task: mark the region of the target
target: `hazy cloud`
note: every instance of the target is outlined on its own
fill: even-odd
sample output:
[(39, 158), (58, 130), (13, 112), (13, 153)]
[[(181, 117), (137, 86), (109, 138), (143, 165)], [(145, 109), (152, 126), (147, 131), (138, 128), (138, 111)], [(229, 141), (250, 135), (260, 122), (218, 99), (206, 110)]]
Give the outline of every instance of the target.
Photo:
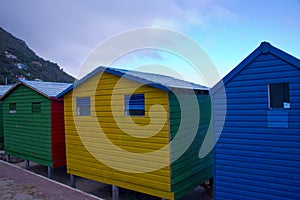
[(54, 0), (50, 1), (30, 0), (12, 0), (8, 1), (0, 1), (0, 22), (1, 26), (27, 42), (28, 45), (41, 56), (45, 58), (59, 63), (68, 72), (76, 76), (77, 70), (89, 53), (100, 43), (111, 36), (130, 29), (145, 27), (161, 27), (174, 29), (182, 32), (188, 26), (206, 27), (211, 19), (220, 18), (231, 14), (229, 10), (220, 3), (228, 1), (190, 0), (185, 1), (181, 0), (176, 1), (168, 0), (163, 1), (159, 0), (145, 1), (135, 0), (123, 1), (119, 0), (113, 1), (100, 1), (96, 0), (82, 1), (77, 0), (73, 1), (69, 0), (62, 1)]

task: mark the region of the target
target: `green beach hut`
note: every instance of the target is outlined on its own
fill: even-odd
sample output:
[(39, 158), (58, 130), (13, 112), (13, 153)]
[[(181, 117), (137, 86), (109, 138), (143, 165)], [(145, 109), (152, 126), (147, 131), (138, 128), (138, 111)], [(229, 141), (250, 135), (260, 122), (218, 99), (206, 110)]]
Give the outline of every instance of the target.
[(24, 81), (19, 83), (18, 83), (11, 88), (1, 97), (3, 109), (4, 148), (8, 162), (10, 156), (13, 156), (24, 159), (26, 168), (29, 169), (29, 161), (48, 166), (48, 177), (51, 178), (52, 172), (52, 168), (63, 166), (66, 164), (65, 153), (64, 113), (63, 98), (56, 98), (59, 94), (72, 85), (68, 83), (44, 82), (32, 81)]

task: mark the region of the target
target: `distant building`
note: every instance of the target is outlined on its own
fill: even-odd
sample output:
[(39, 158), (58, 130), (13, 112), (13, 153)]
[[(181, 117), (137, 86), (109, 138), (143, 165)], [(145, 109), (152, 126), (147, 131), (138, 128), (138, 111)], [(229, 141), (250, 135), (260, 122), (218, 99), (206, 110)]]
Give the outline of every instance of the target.
[(6, 58), (13, 59), (17, 59), (17, 56), (14, 55), (6, 51), (4, 51)]
[(27, 70), (27, 66), (21, 63), (16, 63), (15, 65), (20, 69), (22, 69)]
[(26, 81), (27, 80), (26, 77), (25, 77), (22, 75), (17, 75), (17, 79), (20, 81)]
[(38, 61), (33, 61), (30, 63), (37, 65), (41, 67), (43, 66), (42, 63), (41, 63)]

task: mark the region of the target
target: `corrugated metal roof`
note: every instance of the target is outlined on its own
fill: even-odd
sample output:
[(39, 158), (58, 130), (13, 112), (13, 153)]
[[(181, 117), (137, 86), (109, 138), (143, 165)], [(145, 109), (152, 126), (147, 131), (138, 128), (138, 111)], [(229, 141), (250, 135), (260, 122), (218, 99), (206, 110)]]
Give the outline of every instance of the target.
[(59, 94), (63, 92), (67, 89), (73, 85), (70, 83), (49, 82), (31, 81), (22, 81), (23, 84), (29, 87), (47, 97), (55, 97), (59, 96)]
[(195, 90), (203, 90), (208, 91), (209, 89), (208, 87), (182, 80), (172, 77), (164, 75), (151, 73), (141, 72), (132, 70), (118, 69), (120, 68), (104, 67), (102, 66), (97, 68), (75, 83), (73, 86), (66, 90), (57, 97), (59, 97), (65, 94), (71, 90), (72, 88), (77, 86), (81, 84), (89, 79), (98, 73), (103, 71), (122, 77), (127, 78), (131, 80), (167, 91), (171, 91), (173, 89)]
[(169, 76), (158, 74), (141, 72), (132, 70), (119, 69), (115, 68), (107, 67), (101, 67), (103, 68), (108, 72), (118, 72), (123, 73), (125, 77), (130, 79), (132, 77), (139, 79), (155, 84), (159, 84), (168, 88), (188, 89), (199, 90), (208, 90), (208, 88), (204, 86), (190, 82), (182, 80)]
[(0, 86), (0, 99), (3, 99), (17, 87), (22, 84), (43, 95), (49, 98), (53, 97), (56, 98), (60, 97), (61, 96), (60, 94), (72, 87), (73, 84), (69, 83), (49, 82), (29, 81), (22, 81), (12, 86)]
[(12, 86), (13, 85), (0, 85), (0, 96), (4, 95)]

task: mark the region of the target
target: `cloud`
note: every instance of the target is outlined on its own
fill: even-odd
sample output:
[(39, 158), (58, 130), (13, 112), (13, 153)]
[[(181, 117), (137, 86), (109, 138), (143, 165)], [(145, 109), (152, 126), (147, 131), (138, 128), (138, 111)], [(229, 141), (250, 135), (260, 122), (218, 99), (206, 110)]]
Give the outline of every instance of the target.
[(225, 6), (231, 1), (225, 0), (204, 0), (200, 1), (194, 0), (188, 0), (184, 1), (177, 1), (172, 7), (167, 10), (173, 14), (171, 18), (162, 17), (164, 18), (159, 18), (153, 21), (153, 27), (166, 27), (173, 28), (177, 30), (184, 31), (186, 27), (194, 26), (200, 28), (207, 28), (215, 20), (227, 18), (231, 18), (235, 15)]
[(88, 55), (99, 43), (115, 34), (135, 28), (146, 27), (156, 27), (169, 28), (180, 31), (184, 31), (188, 26), (194, 26), (202, 28), (210, 24), (211, 21), (217, 18), (225, 17), (230, 14), (230, 11), (220, 3), (226, 4), (228, 0), (185, 0), (167, 0), (163, 1), (159, 0), (145, 1), (135, 0), (121, 1), (123, 0), (108, 1), (88, 0), (90, 1), (68, 0), (63, 1), (55, 0), (49, 1), (29, 0), (25, 1), (19, 0), (11, 0), (9, 1), (0, 1), (0, 24), (6, 29), (22, 39), (40, 56), (58, 63), (69, 73), (76, 75), (80, 66)]

